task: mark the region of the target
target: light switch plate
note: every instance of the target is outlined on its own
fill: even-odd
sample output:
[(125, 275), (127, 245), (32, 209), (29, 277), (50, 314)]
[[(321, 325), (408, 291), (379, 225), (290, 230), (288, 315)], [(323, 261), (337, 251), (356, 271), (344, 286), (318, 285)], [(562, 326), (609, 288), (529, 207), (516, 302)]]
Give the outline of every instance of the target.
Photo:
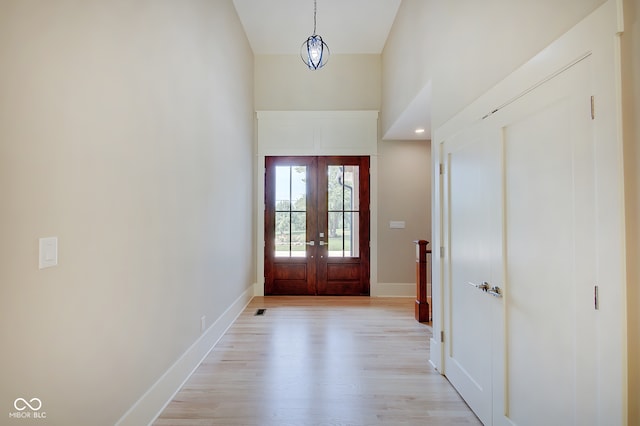
[(389, 224), (389, 228), (394, 229), (404, 229), (405, 227), (405, 222), (403, 221), (390, 221)]
[(39, 238), (39, 269), (42, 269), (58, 265), (58, 237), (49, 237), (47, 238)]

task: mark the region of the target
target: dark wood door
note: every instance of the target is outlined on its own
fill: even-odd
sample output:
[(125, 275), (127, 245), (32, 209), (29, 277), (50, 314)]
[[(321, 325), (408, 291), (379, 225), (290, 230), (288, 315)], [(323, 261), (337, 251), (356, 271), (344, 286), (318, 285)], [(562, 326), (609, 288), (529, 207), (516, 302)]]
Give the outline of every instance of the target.
[(265, 198), (265, 295), (368, 295), (370, 286), (370, 247), (370, 210), (369, 157), (341, 156), (325, 157), (266, 157)]

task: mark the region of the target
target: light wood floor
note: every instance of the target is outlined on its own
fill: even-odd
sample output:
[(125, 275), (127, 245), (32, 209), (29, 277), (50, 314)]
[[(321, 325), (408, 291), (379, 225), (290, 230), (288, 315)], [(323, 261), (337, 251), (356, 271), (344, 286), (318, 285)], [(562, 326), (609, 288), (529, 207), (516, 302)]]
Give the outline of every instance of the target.
[[(481, 424), (446, 379), (437, 373), (428, 362), (428, 342), (432, 328), (414, 321), (414, 300), (397, 298), (335, 297), (256, 297), (219, 342), (154, 424), (158, 426), (175, 425), (242, 425), (271, 426), (342, 425), (475, 425)], [(266, 308), (265, 316), (253, 316), (257, 308)]]

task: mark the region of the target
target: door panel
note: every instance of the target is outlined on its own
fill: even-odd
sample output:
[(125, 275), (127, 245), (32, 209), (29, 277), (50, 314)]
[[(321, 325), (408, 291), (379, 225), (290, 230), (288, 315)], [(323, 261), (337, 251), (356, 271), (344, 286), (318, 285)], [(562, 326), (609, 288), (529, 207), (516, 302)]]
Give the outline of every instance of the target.
[(316, 277), (315, 247), (307, 244), (315, 239), (317, 217), (315, 213), (317, 193), (316, 188), (316, 176), (317, 160), (313, 157), (266, 157), (265, 165), (265, 294), (277, 294), (302, 295), (315, 294)]
[(369, 157), (318, 157), (318, 180), (319, 194), (318, 213), (318, 232), (325, 235), (328, 243), (319, 254), (318, 265), (318, 294), (327, 295), (369, 295), (369, 239), (370, 227), (369, 196)]
[(369, 295), (369, 237), (370, 233), (369, 216), (369, 157), (266, 157), (265, 186), (265, 294), (328, 295)]

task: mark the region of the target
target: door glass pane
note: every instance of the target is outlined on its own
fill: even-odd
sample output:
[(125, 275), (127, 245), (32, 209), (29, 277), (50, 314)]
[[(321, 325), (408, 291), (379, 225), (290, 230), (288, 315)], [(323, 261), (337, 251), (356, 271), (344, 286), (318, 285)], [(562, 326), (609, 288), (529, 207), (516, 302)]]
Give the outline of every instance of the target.
[(337, 256), (342, 257), (344, 249), (343, 232), (343, 212), (329, 212), (328, 215), (329, 237), (328, 248), (330, 257), (335, 257)]
[(290, 207), (291, 193), (290, 195), (291, 181), (291, 172), (290, 167), (277, 166), (275, 169), (276, 181), (276, 211), (289, 211)]
[(343, 180), (345, 189), (344, 196), (345, 210), (358, 211), (359, 209), (359, 166), (344, 166)]
[(341, 184), (343, 178), (342, 173), (342, 166), (328, 166), (328, 211), (342, 211), (344, 207), (344, 188)]
[(292, 211), (306, 211), (307, 207), (306, 204), (306, 195), (307, 189), (306, 184), (307, 166), (293, 166), (291, 169), (291, 198), (293, 206)]
[(306, 178), (307, 170), (306, 166), (276, 166), (275, 175), (276, 180), (275, 189), (276, 198), (275, 203), (275, 257), (306, 257), (306, 251)]
[(349, 212), (345, 214), (345, 248), (344, 257), (357, 257), (359, 254), (359, 225), (358, 227), (359, 213), (357, 212)]
[(328, 166), (328, 209), (329, 257), (359, 257), (359, 246), (358, 242), (359, 234), (359, 166), (346, 165)]
[(275, 249), (275, 257), (289, 257), (290, 251), (291, 232), (290, 227), (290, 212), (276, 212), (276, 216)]
[(291, 257), (304, 257), (306, 254), (306, 213), (302, 212), (292, 212), (291, 219)]

